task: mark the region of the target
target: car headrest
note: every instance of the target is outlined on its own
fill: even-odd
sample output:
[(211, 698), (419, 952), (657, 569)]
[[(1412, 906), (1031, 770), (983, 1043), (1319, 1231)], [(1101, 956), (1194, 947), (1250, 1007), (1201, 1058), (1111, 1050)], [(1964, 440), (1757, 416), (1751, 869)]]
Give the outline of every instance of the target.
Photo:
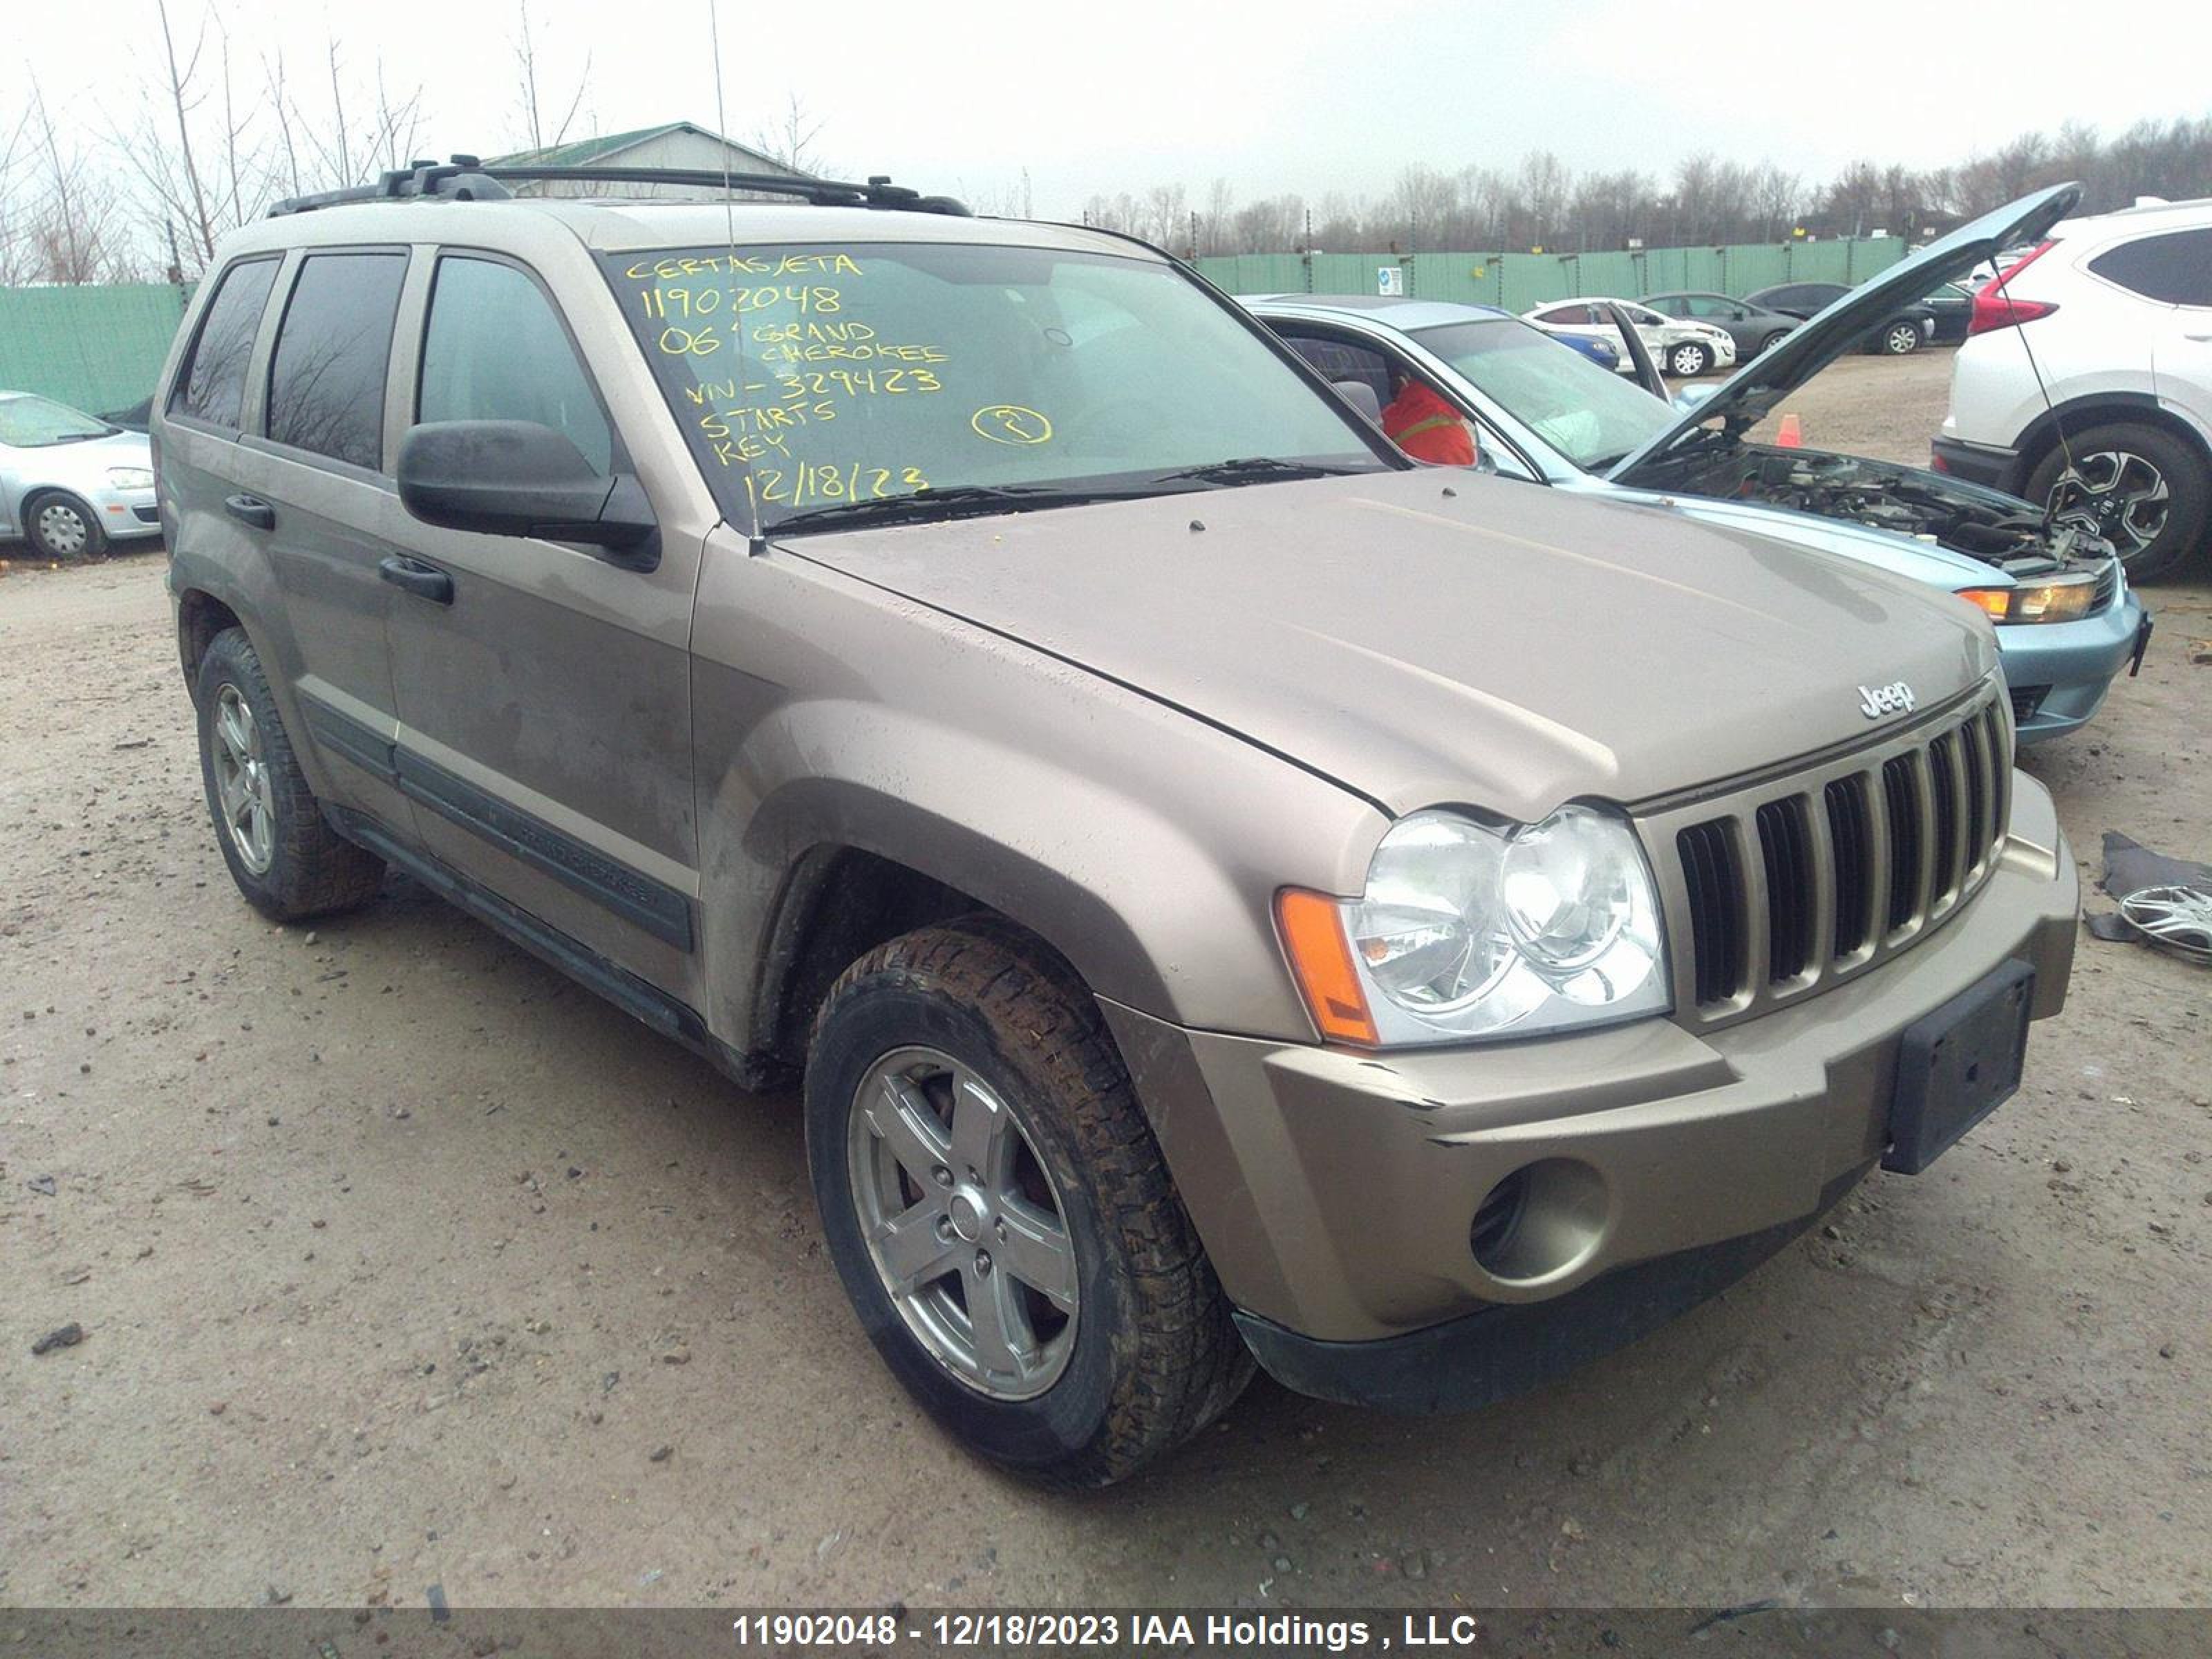
[(1364, 379), (1331, 380), (1332, 388), (1370, 422), (1379, 427), (1382, 422), (1382, 404), (1374, 387)]

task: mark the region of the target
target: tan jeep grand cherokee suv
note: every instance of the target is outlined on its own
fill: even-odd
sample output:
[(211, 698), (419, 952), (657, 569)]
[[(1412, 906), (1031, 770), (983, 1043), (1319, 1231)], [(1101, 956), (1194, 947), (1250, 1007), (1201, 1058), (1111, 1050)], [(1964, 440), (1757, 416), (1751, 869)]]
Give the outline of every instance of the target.
[(1258, 1363), (1295, 1389), (1413, 1411), (1480, 1404), (1632, 1338), (1764, 1259), (1876, 1164), (1917, 1170), (2017, 1085), (2027, 1021), (2061, 1006), (2075, 933), (2076, 878), (2044, 790), (2013, 772), (2011, 723), (1986, 620), (1901, 580), (1741, 535), (1406, 463), (1249, 318), (1151, 247), (1097, 231), (987, 220), (896, 188), (750, 181), (803, 199), (730, 205), (516, 198), (465, 160), (284, 210), (230, 240), (180, 331), (154, 428), (180, 643), (222, 854), (250, 901), (288, 921), (365, 902), (394, 865), (753, 1086), (802, 1072), (811, 1171), (830, 1255), (883, 1358), (937, 1419), (985, 1455), (1069, 1484), (1110, 1481), (1179, 1443), (1227, 1406)]

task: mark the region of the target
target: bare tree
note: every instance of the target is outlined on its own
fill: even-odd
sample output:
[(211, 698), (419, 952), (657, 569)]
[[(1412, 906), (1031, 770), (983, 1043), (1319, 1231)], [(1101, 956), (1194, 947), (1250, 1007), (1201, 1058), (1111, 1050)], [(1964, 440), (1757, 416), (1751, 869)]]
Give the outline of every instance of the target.
[(1230, 244), (1234, 211), (1233, 190), (1225, 178), (1216, 177), (1208, 188), (1206, 204), (1201, 215), (1201, 245), (1197, 252), (1217, 255), (1231, 251)]
[(1751, 186), (1751, 205), (1759, 222), (1759, 240), (1772, 241), (1787, 236), (1793, 228), (1802, 200), (1802, 186), (1800, 176), (1770, 161), (1761, 163), (1753, 172)]
[(591, 57), (587, 51), (573, 90), (557, 119), (549, 119), (545, 104), (542, 101), (535, 34), (528, 0), (517, 0), (517, 24), (514, 43), (518, 82), (517, 94), (522, 137), (532, 151), (556, 147), (566, 142), (578, 118), (589, 82)]
[(21, 274), (32, 282), (77, 284), (123, 280), (132, 273), (128, 251), (115, 238), (115, 194), (112, 183), (89, 164), (82, 152), (60, 134), (41, 94), (34, 87), (25, 125), (33, 189), (22, 230)]
[(756, 129), (750, 144), (787, 168), (797, 173), (819, 175), (830, 170), (817, 150), (817, 142), (827, 123), (813, 116), (795, 93), (787, 94), (786, 107), (775, 121)]

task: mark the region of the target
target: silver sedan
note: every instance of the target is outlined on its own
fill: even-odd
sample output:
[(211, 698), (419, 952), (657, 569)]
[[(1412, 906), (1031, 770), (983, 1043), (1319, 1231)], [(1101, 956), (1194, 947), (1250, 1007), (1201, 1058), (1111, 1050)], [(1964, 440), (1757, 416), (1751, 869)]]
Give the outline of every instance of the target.
[(0, 538), (22, 537), (40, 556), (62, 561), (97, 555), (112, 542), (160, 534), (149, 439), (37, 394), (0, 391)]

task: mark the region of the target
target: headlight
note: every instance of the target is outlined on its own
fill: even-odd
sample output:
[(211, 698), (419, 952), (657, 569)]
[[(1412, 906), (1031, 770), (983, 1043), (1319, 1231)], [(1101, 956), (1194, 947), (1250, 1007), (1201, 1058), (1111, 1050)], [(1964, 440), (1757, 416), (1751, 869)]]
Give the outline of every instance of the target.
[(1670, 1005), (1657, 898), (1643, 850), (1625, 818), (1573, 805), (1534, 825), (1494, 828), (1449, 811), (1419, 811), (1395, 823), (1375, 851), (1361, 897), (1346, 902), (1304, 892), (1285, 892), (1278, 908), (1293, 966), (1324, 1035), (1375, 1044), (1433, 1043), (1539, 1033), (1666, 1012)]
[(155, 486), (154, 473), (147, 468), (110, 468), (106, 475), (111, 485), (116, 489), (151, 489)]
[(2094, 572), (2077, 572), (2038, 582), (2027, 582), (2008, 588), (1977, 588), (1960, 591), (1959, 596), (1978, 607), (2000, 624), (2048, 623), (2075, 621), (2090, 613), (2099, 579)]

